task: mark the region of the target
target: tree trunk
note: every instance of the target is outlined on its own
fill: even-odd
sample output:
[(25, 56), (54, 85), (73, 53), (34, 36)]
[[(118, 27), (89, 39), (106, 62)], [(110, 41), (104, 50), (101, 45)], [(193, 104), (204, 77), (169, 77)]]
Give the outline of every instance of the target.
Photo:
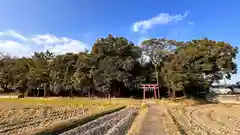
[(183, 92), (184, 97), (187, 97), (187, 95), (184, 89)]
[(70, 93), (71, 91), (71, 97), (73, 97), (73, 90), (71, 88)]
[(167, 87), (168, 91), (168, 96), (171, 97), (171, 90), (168, 88)]
[(110, 91), (108, 94), (108, 98), (110, 99), (111, 98)]
[(117, 94), (117, 98), (118, 97), (121, 89), (119, 87), (119, 90)]
[(38, 88), (37, 97), (39, 97), (39, 90)]
[(31, 92), (32, 92), (32, 96), (35, 97), (36, 97), (36, 89), (32, 89)]
[(157, 67), (156, 65), (155, 68), (156, 76), (157, 84), (159, 84), (159, 79)]
[(175, 100), (176, 99), (176, 95), (175, 90), (173, 90), (172, 95), (172, 99)]
[(91, 95), (90, 91), (88, 91), (88, 92), (88, 96), (90, 99)]
[(113, 89), (112, 92), (112, 96), (114, 99), (117, 95), (117, 87)]
[(225, 75), (223, 77), (225, 85), (227, 84), (226, 80)]
[(47, 92), (45, 88), (44, 91), (44, 97), (47, 97)]
[(93, 98), (95, 96), (94, 91), (93, 89), (92, 92), (91, 97)]
[(45, 94), (46, 96), (46, 92), (44, 88), (43, 92), (44, 90), (44, 97), (46, 97)]

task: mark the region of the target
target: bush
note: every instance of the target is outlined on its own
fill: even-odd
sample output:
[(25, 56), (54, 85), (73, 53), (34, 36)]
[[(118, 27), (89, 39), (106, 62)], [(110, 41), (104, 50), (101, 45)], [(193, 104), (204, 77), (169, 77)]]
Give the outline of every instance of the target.
[(24, 98), (24, 94), (22, 93), (18, 95), (18, 98)]

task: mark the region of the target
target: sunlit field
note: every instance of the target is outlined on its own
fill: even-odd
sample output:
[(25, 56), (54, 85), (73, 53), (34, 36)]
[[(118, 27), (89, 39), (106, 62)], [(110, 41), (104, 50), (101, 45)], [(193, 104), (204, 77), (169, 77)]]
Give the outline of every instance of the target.
[[(238, 104), (210, 104), (200, 103), (196, 101), (186, 100), (182, 100), (184, 101), (171, 102), (167, 101), (163, 101), (161, 104), (166, 106), (168, 109), (168, 113), (172, 116), (173, 120), (173, 121), (178, 128), (174, 128), (182, 132), (184, 132), (184, 134), (191, 135), (198, 135), (196, 134), (205, 135), (211, 134), (218, 135), (239, 135), (240, 133), (240, 105)], [(173, 127), (166, 127), (169, 129), (173, 129)]]
[(87, 116), (123, 106), (132, 106), (139, 105), (140, 101), (132, 99), (100, 99), (78, 98), (73, 99), (65, 98), (28, 98), (18, 99), (2, 98), (0, 101), (0, 134), (19, 134), (34, 133), (38, 131), (42, 131), (45, 129), (54, 128), (62, 124), (65, 124), (73, 120), (78, 120)]

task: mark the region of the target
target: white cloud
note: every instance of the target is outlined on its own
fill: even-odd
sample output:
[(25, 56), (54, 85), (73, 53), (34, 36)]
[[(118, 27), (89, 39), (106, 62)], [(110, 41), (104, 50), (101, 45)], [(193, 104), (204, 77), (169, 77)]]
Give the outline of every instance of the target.
[(160, 13), (160, 14), (156, 16), (146, 20), (142, 20), (134, 23), (132, 27), (132, 30), (135, 32), (144, 32), (151, 28), (155, 25), (162, 24), (168, 24), (172, 22), (175, 22), (183, 20), (188, 15), (189, 11), (186, 11), (183, 15), (179, 14), (175, 15), (171, 15), (168, 13)]
[(38, 35), (31, 39), (38, 44), (43, 46), (44, 50), (48, 50), (55, 53), (64, 53), (71, 52), (76, 53), (80, 51), (84, 51), (84, 50), (87, 46), (87, 45), (77, 40), (74, 40), (66, 37), (62, 37), (60, 38), (50, 34), (47, 34), (43, 35)]
[(57, 54), (59, 54), (71, 52), (76, 53), (82, 51), (84, 51), (86, 47), (87, 49), (87, 44), (84, 43), (80, 41), (65, 37), (58, 37), (54, 35), (50, 34), (45, 34), (32, 36), (31, 38), (27, 36), (20, 35), (20, 34), (16, 32), (11, 30), (11, 31), (4, 32), (0, 32), (0, 37), (4, 37), (5, 36), (15, 38), (17, 39), (15, 40), (0, 39), (0, 52), (6, 53), (12, 56), (22, 57), (23, 56), (30, 56), (34, 52), (44, 51), (48, 50)]
[(50, 34), (45, 34), (43, 35), (36, 35), (36, 36), (32, 38), (32, 41), (36, 42), (38, 44), (50, 44), (59, 43), (60, 40), (58, 40), (60, 39), (55, 36)]
[(137, 42), (137, 45), (141, 45), (141, 43), (145, 40), (150, 39), (147, 37), (140, 37)]
[(0, 31), (0, 36), (4, 36), (11, 37), (24, 41), (27, 41), (28, 39), (20, 34), (12, 30), (7, 30), (9, 31), (1, 32)]
[(31, 48), (29, 46), (25, 46), (25, 45), (14, 41), (4, 40), (0, 40), (0, 51), (4, 53), (6, 53), (12, 56), (22, 57), (23, 56), (31, 56)]

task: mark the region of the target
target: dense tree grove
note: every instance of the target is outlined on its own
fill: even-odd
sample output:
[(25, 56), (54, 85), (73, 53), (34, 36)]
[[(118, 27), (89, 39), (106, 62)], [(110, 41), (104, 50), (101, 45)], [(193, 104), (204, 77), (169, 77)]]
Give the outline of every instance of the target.
[(137, 46), (123, 37), (114, 37), (110, 34), (109, 37), (97, 39), (93, 46), (91, 51), (79, 52), (78, 54), (70, 53), (58, 55), (52, 53), (48, 51), (44, 52), (36, 52), (31, 58), (25, 57), (20, 58), (1, 55), (0, 62), (0, 90), (3, 92), (18, 92), (30, 96), (81, 96), (85, 95), (90, 97), (93, 96), (110, 97), (131, 96), (142, 94), (138, 86), (142, 83), (157, 83), (161, 86), (160, 93), (169, 93), (169, 96), (175, 97), (175, 92), (180, 92), (186, 95), (192, 95), (202, 93), (207, 91), (209, 86), (214, 82), (218, 81), (224, 77), (230, 79), (232, 74), (237, 73), (237, 66), (234, 62), (237, 52), (236, 48), (227, 43), (206, 39), (194, 40), (187, 42), (179, 42), (171, 40), (156, 38), (143, 41), (141, 45)]

